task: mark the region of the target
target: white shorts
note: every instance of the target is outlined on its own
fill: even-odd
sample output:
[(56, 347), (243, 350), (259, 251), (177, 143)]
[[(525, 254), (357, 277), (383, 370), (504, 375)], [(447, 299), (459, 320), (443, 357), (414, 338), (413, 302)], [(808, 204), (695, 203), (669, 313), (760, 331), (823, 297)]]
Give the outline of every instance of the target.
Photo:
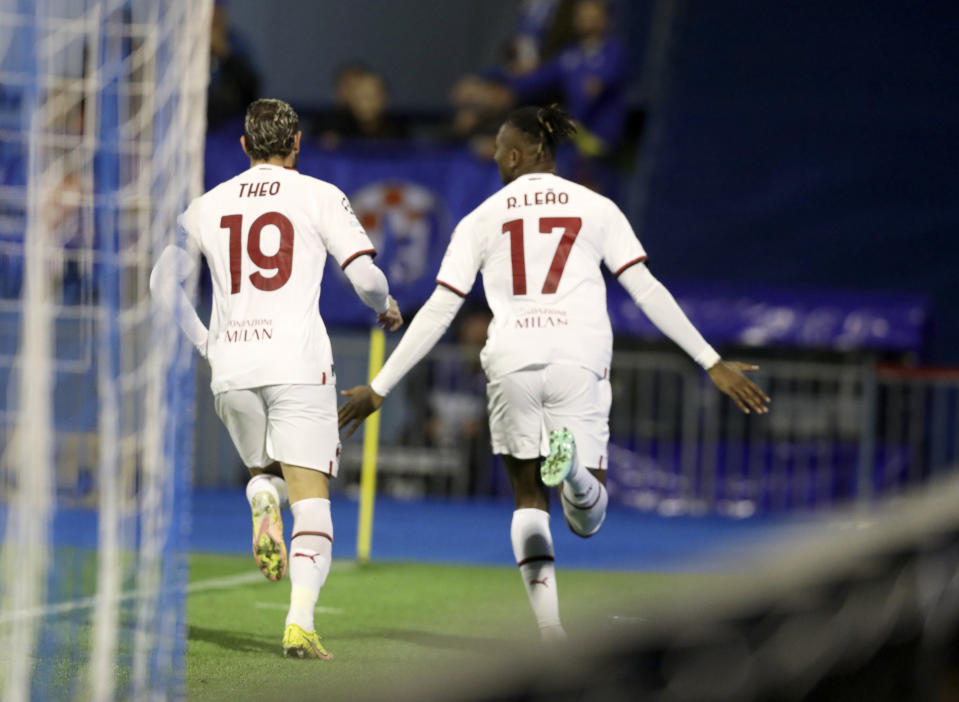
[(608, 420), (611, 401), (611, 387), (608, 379), (601, 378), (588, 369), (573, 365), (552, 364), (532, 366), (508, 374), (487, 384), (488, 407), (493, 453), (509, 455), (519, 459), (534, 459), (548, 454), (548, 436), (550, 431), (564, 427), (573, 432), (580, 461), (588, 468), (606, 469), (608, 464), (607, 449), (609, 434)]
[(298, 384), (294, 385), (273, 385), (247, 389), (228, 390), (215, 395), (216, 412), (225, 425), (246, 467), (264, 467), (276, 460), (290, 465), (314, 469), (335, 477), (338, 471), (340, 449), (335, 384)]

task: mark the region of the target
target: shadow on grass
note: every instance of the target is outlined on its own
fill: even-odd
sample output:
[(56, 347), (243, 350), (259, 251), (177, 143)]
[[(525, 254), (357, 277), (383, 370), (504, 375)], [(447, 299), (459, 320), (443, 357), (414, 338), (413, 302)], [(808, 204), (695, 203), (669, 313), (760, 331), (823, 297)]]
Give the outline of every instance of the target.
[(251, 635), (246, 633), (224, 630), (211, 629), (190, 625), (188, 631), (188, 641), (200, 641), (212, 644), (221, 648), (237, 651), (258, 653), (265, 652), (280, 654), (280, 638), (276, 636)]

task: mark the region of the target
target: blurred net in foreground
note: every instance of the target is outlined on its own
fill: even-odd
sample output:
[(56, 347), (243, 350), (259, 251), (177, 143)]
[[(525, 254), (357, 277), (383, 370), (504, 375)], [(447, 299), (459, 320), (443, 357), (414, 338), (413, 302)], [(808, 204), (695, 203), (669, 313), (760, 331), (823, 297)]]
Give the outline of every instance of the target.
[(192, 423), (191, 355), (170, 323), (154, 315), (147, 287), (150, 265), (161, 247), (175, 238), (175, 217), (200, 190), (211, 3), (182, 0), (12, 0), (0, 12), (0, 348), (0, 525), (3, 529), (0, 628), (0, 695), (6, 700), (83, 698), (92, 700), (166, 698), (180, 695), (183, 678), (186, 494)]
[(618, 622), (594, 622), (592, 634), (571, 640), (568, 647), (531, 651), (528, 656), (477, 664), (475, 671), (447, 674), (393, 700), (643, 700), (651, 702), (764, 702), (806, 700), (819, 702), (931, 700), (959, 700), (959, 481), (955, 474), (869, 512), (836, 513), (850, 529), (812, 529), (797, 543), (779, 544), (750, 577), (709, 578), (701, 588), (671, 594), (653, 602), (634, 602), (622, 593), (609, 593), (609, 608), (623, 614)]

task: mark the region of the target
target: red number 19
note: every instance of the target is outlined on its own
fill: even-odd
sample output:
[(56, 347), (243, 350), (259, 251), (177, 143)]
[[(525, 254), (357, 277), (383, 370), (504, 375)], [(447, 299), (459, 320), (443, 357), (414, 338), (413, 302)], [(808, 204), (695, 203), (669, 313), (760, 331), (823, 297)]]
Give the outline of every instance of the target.
[[(255, 219), (249, 230), (247, 245), (247, 253), (254, 265), (263, 270), (276, 270), (275, 274), (267, 278), (258, 270), (249, 276), (251, 283), (258, 289), (266, 292), (277, 290), (288, 281), (292, 272), (292, 258), (294, 238), (293, 225), (287, 217), (278, 212), (267, 212)], [(226, 215), (221, 218), (221, 228), (228, 229), (230, 234), (229, 253), (231, 284), (231, 294), (237, 294), (241, 288), (242, 224), (242, 214)], [(261, 236), (263, 228), (270, 225), (277, 227), (280, 235), (280, 243), (278, 251), (271, 255), (263, 253), (261, 245)]]
[[(578, 217), (544, 217), (539, 220), (539, 231), (543, 234), (548, 234), (561, 227), (564, 231), (556, 250), (542, 289), (542, 294), (552, 294), (556, 292), (572, 247), (581, 228), (582, 220)], [(524, 244), (524, 224), (522, 218), (503, 223), (502, 232), (510, 234), (510, 241), (513, 287), (513, 295), (526, 295), (526, 278)]]

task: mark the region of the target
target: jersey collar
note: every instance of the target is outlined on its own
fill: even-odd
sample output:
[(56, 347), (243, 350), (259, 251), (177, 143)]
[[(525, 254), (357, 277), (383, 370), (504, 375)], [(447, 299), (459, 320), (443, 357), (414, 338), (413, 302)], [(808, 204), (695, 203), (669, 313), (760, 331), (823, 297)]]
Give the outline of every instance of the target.
[(528, 180), (533, 180), (540, 179), (544, 177), (555, 177), (556, 173), (544, 172), (535, 172), (533, 173), (529, 173), (518, 176), (515, 180), (519, 180), (523, 179)]
[(264, 163), (251, 166), (251, 170), (254, 169), (266, 168), (271, 169), (277, 169), (293, 171), (297, 171), (297, 169), (293, 167), (287, 167), (281, 166), (274, 164), (269, 164)]

